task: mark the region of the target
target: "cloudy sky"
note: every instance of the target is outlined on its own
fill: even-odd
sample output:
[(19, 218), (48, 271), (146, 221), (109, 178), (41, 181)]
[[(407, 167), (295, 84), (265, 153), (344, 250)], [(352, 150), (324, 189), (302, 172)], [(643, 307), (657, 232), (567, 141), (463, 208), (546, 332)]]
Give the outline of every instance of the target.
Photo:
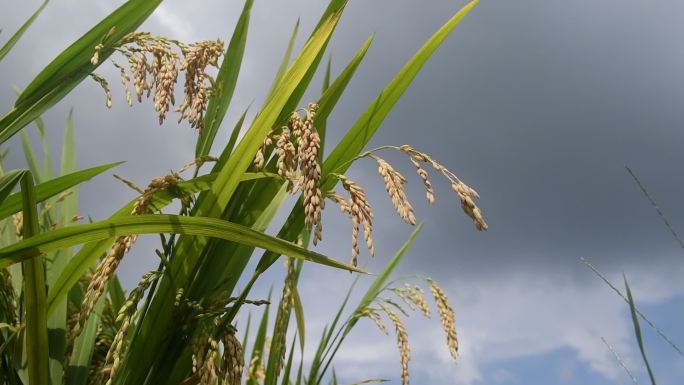
[[(631, 166), (677, 230), (684, 226), (684, 179), (678, 171), (684, 163), (684, 46), (683, 1), (579, 0), (485, 0), (471, 13), (432, 58), (382, 126), (372, 145), (408, 143), (434, 156), (480, 192), (482, 207), (491, 229), (484, 233), (475, 232), (445, 183), (435, 182), (437, 202), (433, 207), (421, 202), (420, 184), (405, 159), (389, 154), (389, 158), (410, 177), (410, 193), (425, 228), (398, 272), (433, 276), (444, 285), (456, 311), (461, 345), (459, 362), (450, 363), (437, 320), (410, 319), (408, 326), (413, 352), (411, 368), (414, 384), (623, 384), (632, 382), (600, 339), (604, 336), (643, 384), (648, 382), (634, 338), (626, 305), (579, 260), (584, 256), (621, 288), (621, 273), (628, 275), (639, 307), (680, 346), (684, 344), (684, 332), (679, 321), (684, 315), (684, 253), (625, 169)], [(149, 103), (127, 108), (112, 68), (102, 70), (114, 85), (115, 106), (107, 112), (99, 86), (86, 81), (44, 116), (53, 144), (58, 147), (64, 119), (73, 107), (80, 168), (124, 159), (128, 162), (116, 171), (140, 184), (192, 159), (196, 133), (185, 124), (158, 124)], [(329, 140), (338, 140), (418, 47), (462, 5), (464, 1), (352, 0), (329, 48), (335, 74), (371, 33), (377, 33), (373, 46), (329, 122)], [(325, 1), (255, 1), (245, 61), (225, 126), (229, 128), (248, 104), (263, 100), (297, 17), (302, 21), (299, 49), (325, 6)], [(54, 0), (0, 67), (0, 104), (8, 110), (16, 98), (12, 87), (23, 87), (58, 53), (121, 2)], [(187, 41), (211, 38), (228, 40), (242, 4), (238, 1), (166, 1), (141, 29)], [(381, 377), (398, 382), (399, 365), (393, 339), (384, 337), (369, 324), (360, 326), (335, 364), (343, 383)], [(371, 162), (356, 166), (350, 174), (365, 186), (376, 211), (377, 256), (368, 265), (377, 272), (412, 230), (395, 217)], [(352, 276), (310, 265), (301, 283), (312, 340), (329, 320)], [(81, 211), (102, 220), (134, 195), (108, 175), (81, 188)], [(684, 359), (650, 330), (645, 331), (647, 349), (660, 384), (676, 384), (684, 377)], [(318, 251), (346, 260), (350, 226), (332, 210), (324, 216), (327, 231)], [(5, 40), (36, 7), (39, 1), (4, 0), (0, 6), (0, 39)], [(155, 262), (146, 252), (133, 252), (122, 268), (123, 280), (130, 286)], [(22, 167), (18, 140), (11, 140), (10, 166)], [(150, 239), (137, 248), (155, 245)], [(280, 270), (268, 277), (280, 280)]]

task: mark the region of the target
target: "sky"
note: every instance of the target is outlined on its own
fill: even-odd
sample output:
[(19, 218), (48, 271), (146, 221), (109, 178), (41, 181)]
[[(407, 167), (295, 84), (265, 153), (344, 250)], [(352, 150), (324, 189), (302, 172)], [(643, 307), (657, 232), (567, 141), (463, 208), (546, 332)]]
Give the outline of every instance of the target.
[[(684, 222), (684, 180), (677, 171), (684, 162), (684, 45), (683, 2), (673, 0), (633, 1), (484, 0), (468, 15), (430, 60), (390, 114), (369, 146), (411, 144), (447, 166), (482, 195), (479, 203), (491, 228), (486, 232), (476, 232), (446, 183), (433, 177), (438, 202), (433, 207), (424, 202), (421, 184), (405, 158), (388, 152), (387, 158), (409, 178), (409, 193), (424, 228), (399, 269), (398, 275), (427, 275), (439, 280), (453, 303), (461, 345), (457, 362), (450, 362), (437, 319), (423, 320), (413, 315), (407, 323), (412, 349), (411, 370), (414, 384), (581, 384), (612, 385), (632, 382), (600, 338), (604, 337), (643, 384), (648, 382), (625, 303), (580, 260), (585, 257), (621, 289), (623, 272), (628, 278), (639, 308), (664, 332), (682, 347), (684, 334), (679, 321), (684, 315), (684, 252), (625, 168), (631, 167), (677, 231)], [(44, 116), (53, 145), (58, 148), (64, 120), (73, 107), (77, 138), (78, 163), (81, 168), (126, 159), (116, 172), (142, 185), (152, 178), (192, 160), (196, 132), (185, 123), (158, 126), (150, 102), (128, 108), (111, 65), (101, 71), (113, 83), (114, 107), (107, 111), (101, 90), (93, 82), (84, 82)], [(464, 1), (351, 0), (328, 50), (336, 75), (371, 33), (376, 33), (373, 45), (328, 123), (328, 143), (338, 140), (422, 43), (463, 5)], [(326, 4), (322, 1), (301, 0), (282, 2), (255, 0), (241, 76), (219, 141), (226, 141), (227, 132), (248, 104), (259, 105), (267, 92), (297, 18), (301, 18), (300, 49)], [(0, 105), (9, 110), (15, 98), (13, 87), (24, 87), (55, 55), (119, 5), (120, 1), (90, 1), (54, 0), (0, 66)], [(218, 38), (228, 42), (242, 2), (166, 0), (140, 29), (188, 41)], [(367, 323), (359, 325), (334, 364), (343, 384), (370, 378), (387, 378), (398, 384), (400, 370), (394, 341)], [(378, 271), (413, 230), (395, 216), (372, 162), (354, 166), (349, 175), (364, 185), (375, 211), (376, 257), (361, 256), (371, 271)], [(306, 266), (300, 285), (312, 341), (332, 317), (353, 276), (316, 266)], [(80, 188), (81, 213), (103, 220), (135, 195), (108, 174)], [(684, 376), (684, 359), (646, 326), (645, 345), (660, 384), (677, 384)], [(333, 209), (324, 215), (325, 235), (316, 250), (346, 261), (349, 253), (350, 225)], [(124, 283), (131, 286), (157, 262), (144, 249), (154, 247), (154, 240), (145, 237), (120, 269)], [(5, 0), (0, 6), (1, 42), (29, 16), (39, 1)], [(19, 141), (12, 139), (10, 165), (22, 168)], [(316, 100), (321, 79), (319, 75), (305, 100)], [(267, 278), (279, 282), (283, 272), (276, 269)], [(257, 289), (256, 295), (267, 292), (270, 281)]]

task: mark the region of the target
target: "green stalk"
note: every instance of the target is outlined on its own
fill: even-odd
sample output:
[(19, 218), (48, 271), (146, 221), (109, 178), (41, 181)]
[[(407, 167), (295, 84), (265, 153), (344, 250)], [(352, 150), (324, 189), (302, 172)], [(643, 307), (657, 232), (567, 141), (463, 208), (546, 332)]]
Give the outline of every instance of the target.
[[(28, 362), (28, 371), (31, 384), (49, 384), (48, 345), (46, 302), (45, 271), (42, 256), (37, 256), (23, 262), (25, 289), (26, 317), (26, 346)], [(22, 233), (25, 240), (39, 234), (39, 224), (36, 206), (35, 194), (32, 174), (28, 171), (20, 183), (23, 196), (23, 228)]]

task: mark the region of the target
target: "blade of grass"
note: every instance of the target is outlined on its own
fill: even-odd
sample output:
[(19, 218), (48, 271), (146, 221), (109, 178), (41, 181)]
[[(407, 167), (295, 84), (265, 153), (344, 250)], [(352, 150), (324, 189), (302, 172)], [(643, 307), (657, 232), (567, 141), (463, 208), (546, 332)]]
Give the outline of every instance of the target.
[(330, 347), (329, 343), (333, 337), (333, 335), (337, 329), (337, 325), (353, 291), (359, 277), (357, 276), (347, 291), (347, 293), (338, 310), (329, 328), (325, 328), (322, 337), (319, 341), (318, 347), (310, 365), (310, 369), (309, 378), (316, 378), (322, 364), (324, 357)]
[[(123, 163), (124, 162), (118, 162), (94, 167), (86, 169), (59, 177), (40, 184), (35, 187), (36, 202), (41, 202), (58, 194), (65, 191), (106, 171)], [(15, 193), (6, 198), (5, 202), (0, 207), (0, 219), (3, 219), (11, 215), (20, 211), (22, 206), (22, 197), (20, 193)]]
[(628, 301), (629, 303), (632, 321), (635, 331), (635, 335), (638, 345), (650, 379), (652, 385), (657, 385), (657, 384), (646, 354), (643, 342), (641, 330), (638, 317), (636, 311), (636, 307), (626, 276), (623, 275)]
[[(316, 118), (315, 125), (318, 131), (320, 142), (319, 162), (321, 162), (322, 158), (325, 148), (325, 140), (327, 129), (327, 118), (322, 119)], [(323, 82), (322, 89), (322, 93), (325, 94), (325, 91), (330, 87), (331, 77), (331, 73), (332, 57), (330, 56), (326, 66)]]
[[(7, 173), (6, 173), (0, 177), (0, 207), (4, 208), (12, 204), (11, 202), (5, 203), (13, 189), (20, 183), (21, 179), (25, 177), (27, 170), (13, 170)], [(21, 210), (21, 203), (17, 210), (17, 211)]]
[[(38, 257), (23, 262), (25, 295), (26, 317), (25, 321), (26, 333), (26, 345), (29, 379), (32, 384), (49, 384), (48, 350), (49, 351), (47, 327), (45, 281), (45, 272), (42, 258)], [(30, 172), (27, 172), (21, 182), (21, 190), (23, 198), (23, 227), (22, 234), (25, 242), (39, 236), (40, 227), (37, 212), (33, 178)]]
[(76, 225), (65, 228), (58, 229), (32, 237), (0, 249), (0, 267), (5, 267), (17, 262), (33, 259), (40, 254), (66, 247), (126, 235), (141, 234), (174, 233), (218, 238), (256, 247), (274, 250), (284, 255), (350, 271), (364, 272), (364, 270), (332, 259), (317, 253), (305, 249), (292, 243), (273, 237), (244, 226), (213, 218), (193, 217), (160, 214), (158, 215), (142, 215), (110, 219), (88, 224)]
[(22, 25), (10, 38), (0, 49), (0, 60), (1, 62), (4, 58), (11, 50), (16, 44), (26, 31), (38, 17), (47, 5), (49, 1), (48, 0), (44, 0), (41, 4), (36, 10)]
[(231, 154), (237, 141), (240, 131), (244, 123), (249, 107), (247, 107), (241, 116), (236, 123), (232, 131), (231, 135), (227, 144), (219, 158), (219, 160), (216, 165), (213, 169), (215, 171), (220, 170), (222, 166), (227, 161)]
[(28, 135), (26, 132), (21, 132), (20, 137), (21, 137), (22, 149), (29, 169), (34, 175), (37, 182), (41, 183), (45, 181), (42, 174), (42, 169), (34, 151)]
[(246, 42), (250, 16), (253, 0), (246, 0), (243, 10), (237, 23), (225, 55), (215, 82), (212, 94), (209, 100), (206, 112), (204, 129), (200, 131), (197, 142), (196, 151), (196, 157), (198, 157), (209, 154), (216, 135), (230, 104), (239, 74), (244, 53)]
[(52, 163), (52, 158), (48, 138), (46, 133), (45, 126), (41, 118), (39, 116), (35, 121), (36, 128), (40, 139), (43, 151), (43, 163), (42, 174), (45, 180), (51, 180), (54, 176), (54, 171)]
[(293, 305), (295, 312), (295, 316), (297, 327), (297, 333), (299, 336), (299, 341), (301, 350), (303, 351), (305, 344), (305, 325), (306, 325), (305, 321), (303, 305), (298, 291), (296, 285), (293, 290)]
[(272, 95), (282, 79), (287, 69), (298, 33), (300, 25), (300, 19), (298, 18), (296, 22), (289, 40), (287, 47), (275, 76), (272, 84), (268, 93), (268, 95)]
[(332, 172), (344, 172), (348, 168), (350, 160), (357, 156), (372, 137), (393, 107), (430, 57), (451, 32), (470, 11), (478, 4), (480, 0), (473, 0), (464, 6), (429, 39), (397, 74), (394, 78), (367, 109), (327, 158), (322, 167), (322, 174), (325, 181), (323, 190), (327, 191), (335, 185), (336, 180), (327, 176)]
[(118, 278), (119, 277), (115, 275), (108, 284), (108, 291), (111, 304), (112, 308), (114, 314), (118, 314), (119, 311), (124, 304), (126, 300), (125, 293)]
[(88, 381), (90, 363), (96, 346), (97, 331), (100, 324), (101, 315), (105, 300), (104, 296), (97, 301), (92, 314), (88, 319), (81, 334), (75, 339), (74, 344), (73, 352), (66, 370), (66, 385), (86, 385)]
[(296, 334), (292, 340), (292, 342), (290, 346), (288, 358), (283, 372), (282, 380), (281, 385), (289, 385), (290, 383), (290, 375), (293, 362), (293, 358), (294, 348), (297, 338)]

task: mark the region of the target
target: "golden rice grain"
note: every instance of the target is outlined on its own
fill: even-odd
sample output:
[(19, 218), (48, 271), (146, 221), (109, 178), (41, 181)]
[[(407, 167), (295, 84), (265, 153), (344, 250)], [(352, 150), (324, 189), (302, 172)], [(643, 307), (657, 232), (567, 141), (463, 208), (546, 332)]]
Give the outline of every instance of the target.
[(397, 339), (397, 344), (400, 354), (400, 360), (402, 369), (401, 376), (403, 385), (409, 385), (409, 369), (408, 365), (410, 360), (410, 347), (408, 338), (408, 334), (404, 325), (397, 315), (389, 306), (383, 304), (381, 306), (383, 310), (388, 316), (395, 327), (395, 331)]
[(453, 310), (444, 291), (442, 289), (434, 280), (428, 278), (428, 282), (435, 301), (442, 326), (446, 336), (447, 343), (451, 356), (455, 359), (457, 358), (458, 346), (458, 341), (455, 323), (455, 315)]

